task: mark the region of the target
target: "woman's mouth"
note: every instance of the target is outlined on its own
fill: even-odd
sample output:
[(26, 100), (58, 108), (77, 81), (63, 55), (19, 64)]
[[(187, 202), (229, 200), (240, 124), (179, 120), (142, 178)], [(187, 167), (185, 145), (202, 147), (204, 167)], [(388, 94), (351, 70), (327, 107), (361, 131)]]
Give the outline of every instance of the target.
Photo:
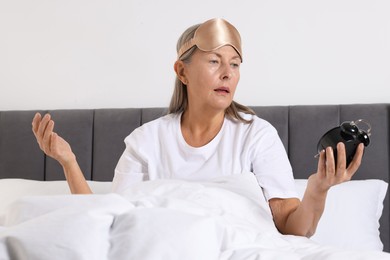
[(221, 87), (214, 89), (215, 92), (220, 93), (230, 93), (230, 92), (229, 88), (225, 87)]

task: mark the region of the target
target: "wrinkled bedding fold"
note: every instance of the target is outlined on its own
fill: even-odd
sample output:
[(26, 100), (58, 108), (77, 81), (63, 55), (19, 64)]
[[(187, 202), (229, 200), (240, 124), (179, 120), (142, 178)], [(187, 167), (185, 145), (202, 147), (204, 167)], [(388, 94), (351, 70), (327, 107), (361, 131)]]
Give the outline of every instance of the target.
[(142, 260), (177, 259), (197, 260), (290, 259), (390, 259), (387, 253), (372, 251), (354, 251), (322, 246), (306, 238), (293, 236), (284, 236), (278, 233), (273, 223), (270, 210), (253, 174), (248, 173), (219, 178), (208, 182), (192, 182), (177, 180), (158, 180), (139, 183), (120, 194), (36, 196), (26, 196), (11, 204), (0, 218), (0, 259), (27, 259), (32, 260), (61, 259), (138, 259)]

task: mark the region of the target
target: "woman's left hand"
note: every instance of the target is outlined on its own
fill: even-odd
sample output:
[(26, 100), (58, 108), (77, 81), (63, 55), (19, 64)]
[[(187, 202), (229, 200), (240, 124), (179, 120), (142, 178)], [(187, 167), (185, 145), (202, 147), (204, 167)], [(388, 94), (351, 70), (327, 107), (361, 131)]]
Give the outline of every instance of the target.
[(310, 176), (308, 186), (314, 188), (318, 192), (326, 192), (333, 186), (350, 180), (358, 169), (361, 163), (362, 158), (364, 149), (364, 144), (360, 143), (357, 148), (353, 159), (347, 168), (346, 165), (346, 156), (345, 147), (344, 143), (341, 142), (337, 144), (337, 164), (335, 161), (333, 150), (331, 147), (327, 147), (325, 150), (321, 151), (318, 163), (317, 173)]

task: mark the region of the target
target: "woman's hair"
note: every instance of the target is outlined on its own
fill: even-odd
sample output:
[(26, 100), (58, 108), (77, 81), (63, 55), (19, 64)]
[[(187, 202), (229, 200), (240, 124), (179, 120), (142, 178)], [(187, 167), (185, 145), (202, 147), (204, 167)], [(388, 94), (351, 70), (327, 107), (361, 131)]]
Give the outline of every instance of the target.
[[(188, 103), (188, 99), (187, 86), (176, 76), (173, 94), (171, 100), (169, 108), (167, 113), (179, 113), (183, 112), (187, 109)], [(230, 118), (240, 121), (244, 123), (251, 123), (253, 120), (247, 120), (242, 117), (238, 112), (255, 115), (254, 111), (248, 107), (240, 104), (234, 101), (230, 105), (225, 111), (225, 115)], [(191, 39), (194, 35), (196, 30), (201, 24), (197, 24), (190, 27), (182, 34), (178, 40), (176, 48), (178, 52), (182, 45)], [(179, 59), (185, 63), (189, 63), (193, 54), (197, 47), (195, 46), (185, 52)]]

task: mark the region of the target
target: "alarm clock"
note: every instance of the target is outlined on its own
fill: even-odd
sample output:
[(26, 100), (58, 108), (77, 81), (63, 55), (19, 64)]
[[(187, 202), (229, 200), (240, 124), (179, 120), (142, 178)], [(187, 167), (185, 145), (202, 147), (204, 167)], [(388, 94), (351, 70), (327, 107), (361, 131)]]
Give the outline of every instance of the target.
[[(355, 154), (358, 144), (363, 143), (367, 147), (370, 143), (371, 129), (371, 125), (367, 122), (362, 119), (359, 119), (355, 121), (345, 121), (339, 126), (332, 128), (321, 137), (317, 145), (318, 154), (314, 157), (318, 157), (320, 152), (329, 146), (333, 148), (334, 156), (337, 161), (337, 143), (342, 142), (345, 144), (346, 156), (346, 164), (348, 168), (348, 166), (352, 160)], [(364, 124), (367, 126), (367, 130), (358, 127), (359, 124)]]

